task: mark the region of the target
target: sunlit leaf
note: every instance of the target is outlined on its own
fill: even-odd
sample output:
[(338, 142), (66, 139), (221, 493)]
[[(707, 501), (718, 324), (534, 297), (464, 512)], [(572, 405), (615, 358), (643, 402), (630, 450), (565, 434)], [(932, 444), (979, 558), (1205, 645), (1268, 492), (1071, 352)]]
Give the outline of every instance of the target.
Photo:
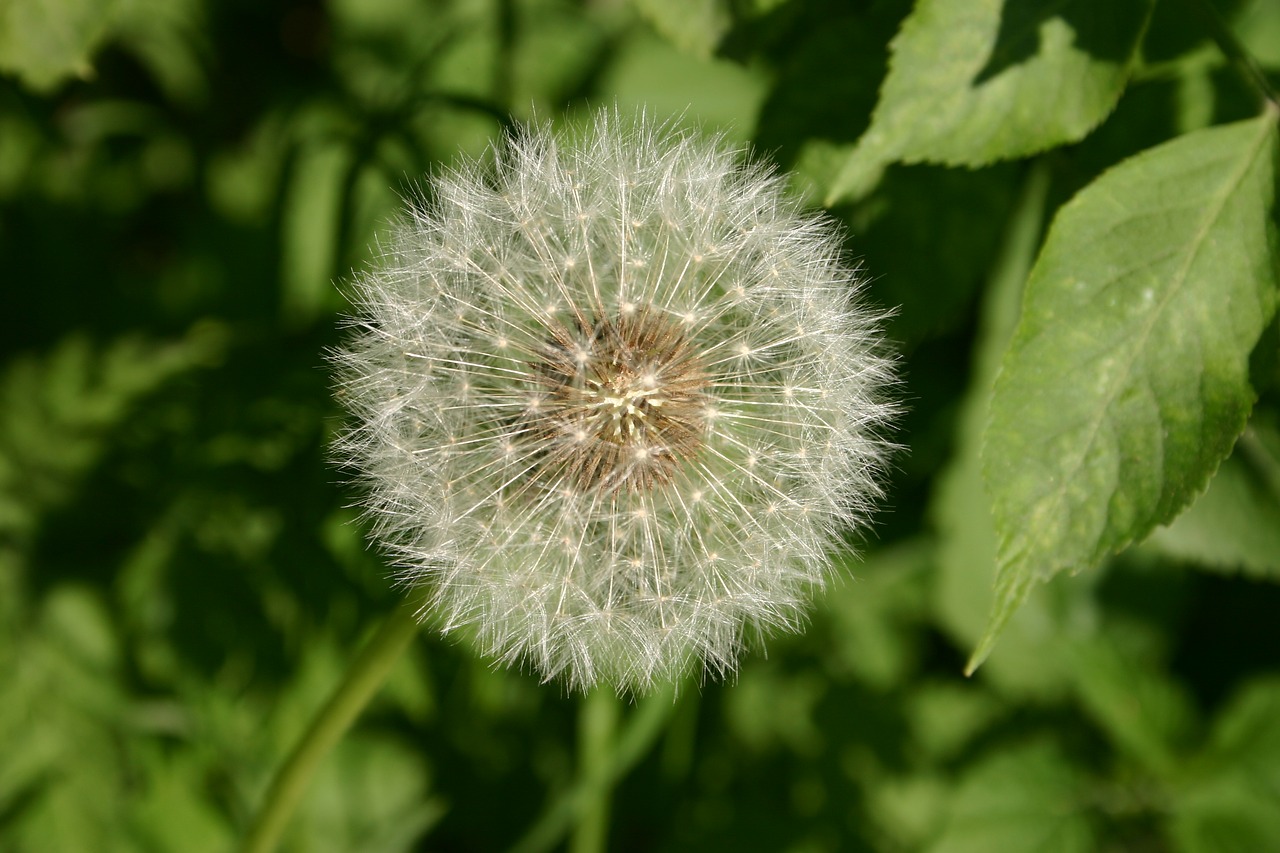
[[(929, 511), (939, 534), (937, 582), (934, 591), (935, 619), (961, 647), (970, 647), (982, 636), (984, 613), (989, 608), (995, 567), (996, 535), (982, 480), (980, 458), (982, 432), (1000, 359), (1016, 326), (1024, 286), (1040, 242), (1049, 190), (1049, 171), (1039, 163), (1028, 174), (985, 290), (977, 345), (970, 374), (970, 385), (955, 419), (957, 446), (949, 463), (936, 479)], [(1041, 699), (1064, 696), (1070, 682), (1069, 661), (1064, 657), (1063, 631), (1067, 624), (1089, 624), (1097, 618), (1090, 591), (1077, 585), (1069, 590), (1047, 588), (1032, 598), (1009, 624), (1012, 642), (984, 671), (984, 679), (1003, 695)]]
[(1269, 113), (1256, 120), (1194, 132), (1129, 159), (1090, 185), (1059, 212), (1027, 286), (1022, 315), (996, 387), (983, 450), (984, 474), (992, 499), (998, 539), (996, 600), (985, 635), (969, 663), (973, 669), (985, 658), (1006, 621), (1037, 581), (1089, 567), (1169, 521), (1201, 491), (1243, 429), (1255, 395), (1249, 381), (1249, 356), (1275, 310), (1276, 268), (1269, 235), (1276, 151), (1275, 118)]
[(894, 40), (890, 66), (871, 125), (829, 191), (828, 203), (864, 194), (884, 164), (897, 161), (973, 166), (1027, 155), (1082, 138), (1108, 115), (1121, 95), (1152, 9), (1152, 0), (1077, 0), (1048, 4), (1032, 0), (920, 0)]

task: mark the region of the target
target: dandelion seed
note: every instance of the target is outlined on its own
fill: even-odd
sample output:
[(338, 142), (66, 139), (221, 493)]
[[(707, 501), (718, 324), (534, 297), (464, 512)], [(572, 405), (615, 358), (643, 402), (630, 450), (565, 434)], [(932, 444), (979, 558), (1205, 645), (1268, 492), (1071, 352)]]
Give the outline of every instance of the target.
[(416, 205), (376, 268), (358, 278), (356, 334), (340, 355), (344, 393), (358, 420), (340, 446), (368, 485), (367, 509), (403, 580), (429, 591), (426, 615), (473, 638), (481, 651), (583, 689), (600, 682), (637, 691), (700, 666), (713, 675), (732, 672), (748, 638), (797, 627), (845, 532), (863, 524), (875, 499), (886, 446), (878, 434), (894, 411), (881, 395), (892, 375), (879, 350), (878, 320), (856, 307), (857, 272), (840, 262), (838, 229), (787, 200), (779, 179), (720, 143), (604, 111), (588, 133), (562, 139), (543, 126), (527, 129), (499, 146), (494, 168), (468, 163), (433, 180), (431, 201)]

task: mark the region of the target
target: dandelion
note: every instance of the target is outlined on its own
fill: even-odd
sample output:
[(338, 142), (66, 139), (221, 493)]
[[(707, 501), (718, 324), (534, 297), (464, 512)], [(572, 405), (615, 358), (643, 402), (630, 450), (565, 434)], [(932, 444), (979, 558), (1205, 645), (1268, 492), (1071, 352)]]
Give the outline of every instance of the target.
[(605, 111), (582, 133), (559, 137), (543, 126), (530, 127), (499, 144), (494, 165), (468, 162), (434, 179), (377, 264), (357, 280), (358, 330), (338, 359), (343, 368), (342, 395), (357, 417), (341, 448), (366, 481), (375, 537), (392, 555), (402, 581), (426, 589), (424, 616), (471, 637), (483, 652), (584, 689), (599, 682), (638, 691), (701, 665), (713, 675), (731, 672), (747, 642), (775, 630), (795, 630), (845, 533), (866, 523), (887, 447), (879, 434), (894, 408), (882, 398), (891, 367), (879, 351), (879, 320), (856, 306), (857, 272), (840, 261), (838, 229), (825, 218), (800, 212), (774, 175), (718, 141)]

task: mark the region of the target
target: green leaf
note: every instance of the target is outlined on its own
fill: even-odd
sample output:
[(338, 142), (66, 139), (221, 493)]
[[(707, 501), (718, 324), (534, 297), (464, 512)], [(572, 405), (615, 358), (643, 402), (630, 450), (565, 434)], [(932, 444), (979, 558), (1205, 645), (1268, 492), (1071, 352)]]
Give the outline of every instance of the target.
[(0, 706), (0, 810), (4, 815), (4, 850), (130, 850), (123, 840), (123, 809), (128, 784), (123, 775), (129, 705), (121, 674), (121, 638), (112, 622), (112, 611), (100, 591), (79, 586), (61, 585), (47, 592), (27, 631), (0, 648), (0, 684), (4, 693)]
[(1267, 476), (1267, 471), (1280, 472), (1280, 434), (1265, 426), (1255, 424), (1245, 431), (1231, 457), (1224, 461), (1205, 493), (1170, 525), (1155, 532), (1148, 541), (1152, 547), (1174, 558), (1192, 562), (1209, 569), (1230, 573), (1240, 571), (1249, 577), (1280, 581), (1280, 493)]
[[(955, 418), (956, 449), (946, 468), (936, 477), (928, 511), (939, 536), (934, 606), (937, 621), (958, 646), (970, 647), (981, 637), (994, 579), (996, 535), (982, 480), (980, 452), (983, 428), (1000, 359), (1016, 328), (1022, 293), (1041, 241), (1050, 182), (1048, 166), (1041, 160), (1029, 170), (984, 292), (978, 338), (969, 385)], [(1003, 653), (983, 670), (984, 680), (1003, 696), (1041, 701), (1060, 698), (1070, 686), (1070, 673), (1061, 636), (1097, 622), (1098, 613), (1091, 591), (1082, 584), (1041, 589), (1011, 621), (1007, 629), (1011, 639)]]
[(1027, 155), (1083, 138), (1111, 112), (1121, 95), (1151, 13), (1153, 0), (1062, 0), (1053, 4), (1032, 0), (920, 0), (893, 42), (891, 63), (871, 125), (831, 186), (827, 203), (860, 196), (869, 190), (886, 164), (896, 161), (975, 166)]
[(1128, 159), (1089, 186), (1060, 210), (1027, 285), (1022, 316), (997, 381), (983, 451), (983, 464), (998, 535), (996, 597), (986, 632), (970, 662), (970, 672), (986, 657), (1007, 620), (1035, 583), (1063, 570), (1082, 571), (1169, 521), (1201, 491), (1242, 430), (1255, 396), (1249, 382), (1249, 356), (1275, 309), (1276, 278), (1270, 231), (1276, 152), (1275, 117), (1269, 113), (1260, 119), (1194, 132)]
[(1280, 717), (1280, 681), (1274, 677), (1249, 684), (1220, 715), (1205, 753), (1195, 765), (1195, 780), (1177, 791), (1168, 811), (1174, 816), (1172, 833), (1177, 849), (1186, 853), (1226, 853), (1273, 849), (1280, 834), (1280, 728), (1275, 724)]
[(1003, 708), (993, 694), (969, 683), (958, 684), (953, 681), (932, 681), (917, 685), (909, 696), (905, 706), (906, 716), (912, 731), (912, 740), (924, 754), (933, 759), (948, 760), (954, 758), (981, 733), (988, 730), (1001, 715)]
[(819, 703), (829, 689), (829, 682), (813, 671), (791, 672), (782, 669), (773, 662), (757, 662), (743, 670), (733, 692), (726, 694), (725, 717), (729, 727), (738, 741), (751, 750), (762, 753), (782, 747), (801, 755), (813, 755), (821, 751), (827, 740), (817, 718)]
[[(857, 206), (847, 219), (869, 270), (876, 271), (870, 294), (877, 303), (899, 306), (889, 325), (890, 338), (909, 350), (919, 342), (965, 322), (974, 294), (991, 273), (991, 260), (1010, 215), (1016, 184), (1014, 167), (1005, 165), (974, 171), (921, 166), (892, 168), (866, 202)], [(1015, 285), (1020, 294), (1026, 272)], [(1028, 267), (1034, 256), (1034, 244), (1027, 259)], [(939, 256), (948, 260), (939, 265)]]
[(722, 38), (730, 28), (732, 21), (727, 0), (633, 0), (635, 6), (642, 16), (647, 19), (660, 34), (683, 51), (702, 58), (710, 57)]
[(915, 628), (924, 610), (925, 584), (931, 570), (932, 544), (924, 537), (916, 537), (876, 551), (863, 563), (849, 568), (849, 574), (857, 577), (857, 583), (834, 585), (824, 600), (825, 610), (830, 619), (829, 659), (836, 672), (853, 674), (864, 684), (876, 690), (887, 691), (907, 681), (917, 666), (919, 655), (919, 635)]
[(878, 849), (917, 850), (937, 834), (937, 826), (950, 802), (951, 787), (938, 773), (917, 772), (894, 777), (877, 778), (873, 784), (867, 784), (865, 776), (859, 776), (858, 781), (862, 784), (870, 819), (884, 839), (878, 844)]
[(1234, 33), (1238, 35), (1246, 51), (1261, 64), (1269, 68), (1280, 68), (1280, 5), (1271, 0), (1246, 0), (1232, 17), (1231, 26)]
[(105, 452), (115, 430), (129, 423), (138, 402), (172, 378), (217, 358), (225, 343), (225, 329), (211, 322), (194, 327), (185, 339), (164, 343), (129, 334), (99, 346), (80, 334), (67, 335), (47, 355), (15, 357), (0, 376), (0, 552), (28, 539), (36, 530), (40, 515), (66, 502), (78, 484)]
[(1079, 699), (1085, 712), (1104, 730), (1118, 750), (1134, 758), (1151, 772), (1166, 778), (1171, 777), (1177, 767), (1178, 749), (1189, 736), (1194, 720), (1192, 703), (1179, 684), (1163, 672), (1159, 661), (1145, 660), (1134, 652), (1133, 643), (1124, 643), (1114, 626), (1107, 633), (1071, 645), (1069, 652), (1072, 662), (1071, 672)]
[[(766, 60), (772, 71), (770, 91), (758, 115), (753, 149), (766, 152), (784, 170), (790, 171), (802, 159), (812, 159), (818, 151), (827, 150), (833, 158), (832, 176), (851, 151), (856, 140), (867, 130), (887, 68), (889, 44), (910, 7), (906, 0), (869, 4), (849, 3), (842, 0), (788, 0), (789, 6), (760, 21), (743, 21), (733, 33), (731, 55)], [(735, 5), (735, 14), (742, 15), (742, 6)], [(824, 194), (829, 184), (824, 181), (820, 189)]]
[(15, 73), (31, 88), (42, 91), (51, 89), (71, 76), (88, 77), (91, 73), (90, 56), (105, 35), (115, 16), (115, 3), (102, 0), (0, 0), (0, 70)]
[(1096, 850), (1093, 831), (1083, 808), (1078, 774), (1056, 748), (1041, 743), (1001, 752), (981, 762), (966, 775), (953, 798), (951, 812), (941, 836), (928, 853), (989, 853), (993, 851), (1036, 851), (1062, 853)]
[(318, 852), (359, 850), (371, 853), (391, 853), (412, 849), (445, 814), (445, 804), (433, 794), (424, 758), (401, 738), (357, 730), (338, 744), (331, 758), (319, 767), (292, 834), (306, 841), (297, 847)]
[(719, 58), (699, 59), (678, 50), (668, 42), (639, 29), (615, 44), (609, 66), (596, 83), (596, 98), (613, 103), (624, 112), (645, 109), (656, 115), (674, 116), (682, 124), (696, 124), (723, 129), (730, 140), (746, 141), (765, 97), (768, 78), (762, 69)]
[(342, 248), (335, 245), (340, 226), (343, 186), (350, 170), (359, 168), (347, 146), (340, 142), (326, 140), (301, 148), (290, 176), (292, 180), (285, 191), (281, 246), (282, 313), (294, 327), (304, 327), (320, 316), (328, 317), (339, 297), (331, 282), (334, 274), (345, 274), (340, 257)]
[(146, 784), (136, 786), (142, 790), (133, 793), (128, 802), (135, 834), (140, 839), (139, 849), (160, 850), (181, 850), (185, 853), (219, 853), (234, 848), (236, 840), (228, 821), (206, 789), (206, 778), (211, 775), (207, 758), (198, 747), (171, 752), (164, 751), (159, 739), (139, 739), (131, 745), (135, 758), (134, 773), (145, 774)]

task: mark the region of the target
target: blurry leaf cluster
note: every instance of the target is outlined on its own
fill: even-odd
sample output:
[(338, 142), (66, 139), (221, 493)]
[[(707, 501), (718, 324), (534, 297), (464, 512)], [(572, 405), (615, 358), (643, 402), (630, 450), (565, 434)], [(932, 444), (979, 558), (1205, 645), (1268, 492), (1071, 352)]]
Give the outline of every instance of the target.
[[(516, 121), (580, 116), (593, 104), (618, 104), (727, 134), (792, 173), (796, 190), (842, 218), (901, 352), (910, 411), (880, 527), (822, 597), (808, 631), (752, 656), (732, 683), (685, 684), (652, 750), (620, 784), (611, 809), (610, 849), (823, 851), (1168, 850), (1190, 853), (1280, 850), (1280, 374), (1274, 308), (1240, 309), (1275, 279), (1274, 229), (1274, 123), (1183, 0), (632, 0), (3, 0), (0, 4), (0, 271), (7, 320), (0, 365), (0, 851), (221, 851), (234, 849), (276, 768), (377, 619), (402, 597), (364, 541), (350, 492), (326, 458), (339, 419), (323, 354), (341, 335), (342, 280), (379, 251), (378, 235), (425, 173), (486, 146)], [(575, 781), (575, 699), (424, 634), (360, 724), (324, 765), (285, 841), (290, 851), (497, 850), (513, 845)], [(1031, 565), (1012, 537), (1045, 533), (1021, 508), (1048, 499), (1011, 448), (1032, 411), (1068, 417), (1091, 405), (1034, 346), (1055, 334), (1077, 362), (1083, 349), (1053, 317), (1076, 310), (1056, 286), (1065, 274), (1125, 285), (1124, 263), (1155, 269), (1141, 241), (1186, 232), (1207, 249), (1186, 261), (1220, 291), (1188, 296), (1177, 323), (1220, 317), (1230, 339), (1196, 349), (1190, 333), (1135, 356), (1139, 390), (1116, 380), (1120, 397), (1179, 401), (1188, 385), (1209, 388), (1229, 361), (1224, 421), (1160, 473), (1194, 469), (1172, 497), (1136, 475), (1110, 483), (1102, 522), (1076, 515), (1060, 538), (1087, 555)], [(1219, 18), (1280, 86), (1280, 5), (1271, 0), (1214, 0)], [(998, 648), (972, 679), (961, 672), (986, 629), (998, 559), (1016, 583)], [(1107, 190), (1157, 217), (1145, 232), (1089, 232)], [(1095, 417), (1098, 429), (1177, 437), (1186, 424), (1159, 407), (1160, 419)], [(1204, 192), (1237, 219), (1181, 221), (1168, 212), (1181, 193)], [(1261, 174), (1255, 199), (1223, 177)], [(1098, 459), (1131, 469), (1123, 441)], [(1125, 317), (1122, 303), (1079, 322)], [(1090, 572), (1033, 585), (1063, 568)]]

